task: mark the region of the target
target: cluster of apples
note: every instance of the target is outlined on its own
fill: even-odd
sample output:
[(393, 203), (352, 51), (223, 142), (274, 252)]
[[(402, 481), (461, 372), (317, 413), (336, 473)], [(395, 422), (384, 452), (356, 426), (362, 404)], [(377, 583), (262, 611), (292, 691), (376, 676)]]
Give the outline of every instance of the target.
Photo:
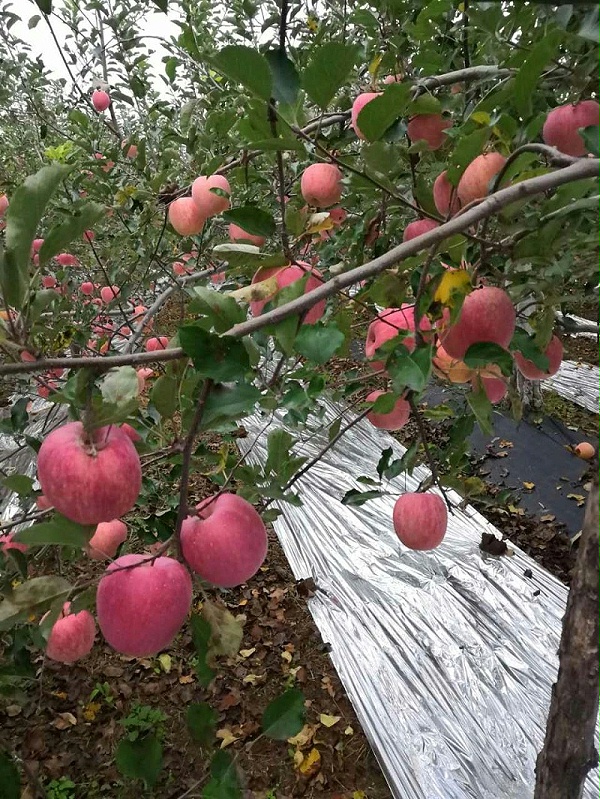
[[(98, 585), (96, 607), (98, 624), (106, 641), (119, 653), (139, 657), (153, 655), (169, 645), (187, 617), (192, 602), (192, 582), (189, 570), (213, 585), (227, 588), (243, 584), (258, 571), (267, 554), (267, 532), (259, 514), (246, 500), (235, 494), (223, 493), (202, 501), (183, 523), (181, 533), (182, 562), (159, 553), (125, 554), (110, 563)], [(93, 560), (112, 559), (127, 537), (127, 526), (120, 518), (134, 507), (141, 489), (142, 476), (140, 459), (134, 444), (141, 436), (129, 425), (103, 427), (86, 434), (81, 422), (72, 422), (59, 427), (47, 436), (39, 450), (37, 467), (44, 508), (53, 507), (67, 518), (80, 524), (97, 526), (85, 550)], [(71, 663), (89, 653), (95, 639), (95, 623), (90, 611), (71, 612), (70, 603), (66, 603), (59, 618), (51, 628), (46, 654), (54, 660)], [(24, 547), (16, 541), (13, 546)]]

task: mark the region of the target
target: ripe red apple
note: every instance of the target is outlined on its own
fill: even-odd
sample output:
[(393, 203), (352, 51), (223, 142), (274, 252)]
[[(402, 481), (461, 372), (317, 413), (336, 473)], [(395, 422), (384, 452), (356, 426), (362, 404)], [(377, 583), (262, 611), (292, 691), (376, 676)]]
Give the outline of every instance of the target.
[(463, 207), (475, 200), (484, 198), (488, 195), (490, 182), (503, 168), (507, 159), (498, 152), (490, 152), (476, 157), (465, 170), (457, 185), (457, 196)]
[(38, 478), (44, 494), (52, 505), (63, 515), (79, 524), (90, 525), (108, 521), (125, 514), (134, 506), (141, 488), (141, 469), (139, 456), (132, 442), (122, 430), (114, 425), (93, 430), (91, 441), (86, 440), (82, 422), (71, 422), (55, 429), (44, 440), (39, 450), (37, 464)]
[(54, 257), (56, 261), (60, 266), (67, 267), (76, 267), (81, 265), (77, 257), (69, 253), (61, 253)]
[(181, 544), (183, 556), (190, 567), (206, 581), (221, 587), (233, 587), (246, 582), (257, 572), (266, 557), (268, 542), (266, 529), (260, 516), (251, 504), (235, 494), (223, 493), (214, 500), (210, 498), (197, 506), (199, 517), (188, 517), (183, 523), (181, 533)]
[(456, 188), (452, 186), (447, 177), (447, 170), (444, 170), (435, 180), (433, 186), (433, 195), (434, 203), (438, 212), (441, 216), (445, 217), (449, 214), (454, 215), (460, 208), (460, 201), (458, 197)]
[[(480, 390), (480, 384), (491, 404), (496, 404), (502, 401), (508, 392), (508, 386), (506, 380), (500, 377), (490, 376), (490, 367), (485, 367), (485, 369), (477, 372), (471, 379), (472, 389), (476, 392)], [(496, 374), (501, 374), (498, 368)]]
[[(230, 207), (230, 200), (231, 188), (226, 178), (222, 175), (215, 174), (207, 177), (203, 176), (198, 177), (192, 184), (192, 198), (199, 212), (206, 218), (219, 214), (226, 210)], [(218, 189), (226, 192), (228, 196), (224, 197), (211, 190)]]
[(107, 92), (99, 90), (95, 90), (92, 95), (92, 104), (96, 111), (100, 113), (108, 109), (110, 105), (111, 101), (109, 96)]
[(347, 216), (347, 211), (341, 207), (338, 206), (329, 210), (329, 216), (335, 227), (339, 226), (346, 220)]
[(51, 275), (42, 276), (41, 282), (43, 287), (47, 289), (53, 288), (57, 285), (57, 281), (55, 277)]
[[(127, 149), (125, 154), (127, 158), (132, 159), (132, 160), (136, 158), (138, 154), (138, 149), (137, 145), (133, 144), (131, 144)], [(127, 143), (124, 143), (124, 147), (125, 145)]]
[(32, 244), (32, 254), (34, 254), (39, 253), (39, 252), (41, 248), (44, 243), (44, 238), (35, 238)]
[(525, 358), (521, 352), (513, 352), (515, 362), (519, 370), (523, 376), (530, 380), (542, 380), (552, 376), (558, 372), (563, 358), (563, 346), (560, 340), (555, 336), (553, 336), (543, 354), (549, 358), (549, 366), (547, 371), (544, 371), (535, 366), (533, 362)]
[(385, 77), (383, 81), (384, 84), (390, 84), (400, 82), (403, 80), (404, 76), (401, 72), (397, 74), (391, 74)]
[(5, 555), (10, 550), (15, 550), (24, 553), (28, 550), (28, 546), (26, 544), (19, 542), (13, 542), (14, 532), (11, 532), (0, 535), (0, 549)]
[(340, 201), (342, 190), (341, 182), (342, 174), (338, 167), (333, 164), (321, 163), (315, 163), (304, 169), (301, 180), (301, 193), (305, 201), (310, 205), (322, 208), (326, 208)]
[(588, 442), (581, 442), (574, 447), (574, 454), (575, 454), (582, 459), (586, 460), (590, 460), (594, 457), (596, 452), (594, 446)]
[(100, 296), (103, 302), (107, 304), (113, 301), (120, 293), (120, 288), (117, 286), (103, 286), (100, 291)]
[(82, 283), (80, 287), (81, 293), (87, 296), (91, 296), (94, 292), (94, 284), (88, 281)]
[(413, 117), (407, 124), (407, 132), (411, 142), (415, 143), (422, 140), (427, 142), (429, 150), (437, 150), (445, 143), (446, 139), (445, 131), (452, 126), (452, 121), (443, 117), (438, 114), (424, 114)]
[[(396, 337), (402, 331), (415, 331), (414, 308), (411, 304), (404, 304), (398, 309), (393, 308), (385, 310), (379, 313), (377, 318), (369, 325), (365, 347), (365, 354), (368, 359), (372, 358), (380, 346), (387, 341)], [(414, 351), (416, 344), (414, 336), (407, 336), (401, 339), (401, 344), (410, 352)], [(426, 332), (431, 330), (431, 325), (426, 316), (420, 318), (419, 331)], [(382, 369), (385, 364), (381, 361), (374, 361), (370, 360), (369, 365), (376, 370)]]
[(99, 524), (89, 541), (86, 551), (90, 558), (94, 560), (104, 560), (114, 558), (119, 546), (126, 540), (127, 534), (127, 525), (119, 519), (114, 519), (108, 522), (104, 522)]
[(41, 494), (36, 499), (36, 505), (39, 510), (47, 510), (53, 507), (51, 503), (50, 503), (45, 495)]
[(423, 234), (439, 226), (437, 221), (430, 219), (418, 219), (408, 224), (403, 233), (403, 242), (406, 242)]
[(71, 602), (65, 602), (63, 607), (61, 615), (53, 625), (48, 638), (46, 649), (46, 656), (55, 661), (70, 664), (88, 655), (93, 646), (96, 630), (94, 619), (88, 610), (82, 610), (76, 613), (71, 613)]
[(145, 347), (146, 351), (151, 352), (166, 349), (170, 339), (166, 336), (162, 336), (160, 337), (155, 337), (151, 338), (146, 342)]
[(232, 242), (249, 243), (255, 246), (260, 247), (264, 245), (266, 240), (265, 237), (248, 233), (238, 226), (232, 223), (228, 228), (229, 237)]
[(511, 300), (507, 293), (499, 288), (486, 286), (473, 291), (465, 297), (458, 320), (440, 333), (441, 344), (450, 357), (462, 359), (471, 345), (482, 342), (493, 342), (506, 349), (512, 339), (516, 322), (516, 314)]
[(202, 214), (191, 197), (181, 197), (171, 202), (169, 206), (168, 217), (172, 226), (177, 233), (183, 236), (190, 236), (200, 233), (206, 221), (206, 217)]
[(0, 194), (0, 218), (2, 218), (6, 212), (9, 206), (9, 200), (6, 194)]
[(566, 154), (573, 156), (584, 156), (588, 151), (584, 141), (578, 131), (582, 128), (599, 125), (600, 115), (600, 106), (596, 100), (587, 100), (576, 104), (568, 104), (552, 109), (548, 114), (543, 128), (542, 135), (545, 143), (556, 148)]
[(167, 557), (158, 557), (154, 561), (150, 555), (129, 554), (120, 557), (109, 565), (98, 586), (96, 601), (98, 623), (105, 640), (117, 651), (128, 656), (141, 657), (151, 656), (168, 647), (183, 624), (190, 609), (192, 598), (192, 583), (188, 572), (182, 563)]
[(407, 493), (400, 496), (395, 504), (393, 512), (393, 522), (395, 531), (399, 539), (406, 547), (416, 550), (429, 550), (438, 546), (442, 541), (445, 535), (447, 527), (447, 508), (442, 498), (438, 494), (425, 493)]
[(155, 372), (150, 368), (147, 367), (136, 370), (138, 381), (138, 385), (139, 393), (142, 393), (144, 391), (146, 380), (153, 376)]
[[(257, 283), (275, 276), (279, 290), (303, 278), (308, 272), (309, 276), (305, 288), (305, 294), (323, 284), (323, 280), (320, 272), (309, 264), (299, 261), (297, 265), (292, 265), (285, 267), (269, 267), (259, 269), (252, 278), (252, 284)], [(313, 324), (321, 318), (325, 310), (326, 301), (322, 300), (312, 307), (305, 316), (303, 321), (307, 324)], [(253, 317), (261, 314), (265, 305), (277, 292), (265, 299), (251, 302), (250, 306)]]
[[(377, 428), (390, 431), (395, 431), (399, 430), (407, 423), (410, 413), (410, 405), (404, 398), (398, 398), (391, 412), (385, 413), (379, 413), (371, 412), (367, 414), (366, 418)], [(386, 393), (386, 392), (378, 390), (370, 393), (366, 398), (367, 402), (375, 403), (378, 397)]]
[(360, 112), (364, 107), (368, 103), (377, 97), (381, 96), (381, 92), (368, 92), (359, 94), (352, 105), (351, 114), (351, 125), (358, 138), (363, 140), (366, 138), (361, 131), (357, 123), (357, 120)]
[(95, 240), (95, 232), (92, 230), (85, 230), (82, 237), (84, 241), (91, 242)]
[(193, 271), (193, 267), (186, 267), (185, 263), (181, 261), (177, 261), (172, 264), (172, 269), (174, 274), (178, 277), (182, 277), (191, 274)]

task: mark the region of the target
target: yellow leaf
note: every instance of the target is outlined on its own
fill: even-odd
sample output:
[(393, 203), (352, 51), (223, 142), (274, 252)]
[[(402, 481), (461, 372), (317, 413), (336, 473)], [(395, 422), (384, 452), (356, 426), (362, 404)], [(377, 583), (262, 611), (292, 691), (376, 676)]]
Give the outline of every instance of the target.
[(226, 296), (231, 296), (234, 300), (248, 303), (252, 301), (258, 301), (270, 298), (278, 289), (278, 284), (275, 275), (264, 280), (227, 293)]
[(242, 681), (244, 684), (248, 684), (255, 685), (259, 683), (264, 682), (266, 678), (266, 673), (262, 675), (253, 674), (249, 674), (244, 677)]
[(216, 737), (221, 740), (221, 744), (220, 748), (223, 749), (239, 739), (235, 736), (234, 736), (231, 730), (227, 728), (223, 728), (216, 732)]
[(522, 508), (518, 508), (512, 504), (508, 504), (508, 509), (511, 513), (522, 516), (526, 513), (524, 511)]
[(293, 758), (294, 765), (297, 769), (300, 766), (304, 759), (304, 755), (303, 754), (300, 750), (296, 750), (294, 753)]
[(307, 26), (311, 32), (315, 33), (318, 29), (318, 21), (315, 17), (309, 16), (307, 20)]
[(318, 725), (305, 724), (301, 731), (297, 735), (287, 739), (287, 742), (293, 746), (301, 748), (307, 747), (311, 742), (318, 728)]
[(52, 692), (52, 695), (62, 700), (63, 700), (67, 699), (67, 693), (63, 691), (56, 691)]
[(354, 731), (352, 727), (351, 726), (347, 726), (344, 731), (344, 734), (348, 736), (350, 736), (354, 734)]
[(96, 718), (97, 714), (101, 707), (100, 703), (89, 702), (84, 708), (83, 711), (83, 716), (85, 720), (89, 722), (93, 722)]
[(366, 794), (362, 791), (355, 791), (354, 793), (353, 791), (352, 799), (366, 799)]
[(489, 125), (491, 119), (489, 114), (486, 112), (476, 112), (471, 114), (470, 118), (477, 123), (484, 125)]
[(179, 678), (179, 683), (182, 684), (189, 684), (193, 682), (194, 681), (194, 677), (190, 675), (184, 675)]
[(335, 725), (341, 720), (341, 716), (336, 716), (325, 714), (320, 714), (319, 719), (321, 723), (326, 727), (329, 728)]
[(172, 659), (170, 655), (166, 654), (161, 654), (158, 658), (161, 667), (165, 673), (169, 673), (172, 667)]
[(524, 488), (528, 490), (531, 490), (535, 488), (535, 483), (531, 482), (524, 481), (523, 484)]
[(251, 656), (256, 650), (256, 649), (257, 648), (253, 647), (249, 649), (244, 649), (240, 650), (239, 655), (243, 658), (247, 658)]
[(315, 776), (319, 771), (321, 767), (321, 756), (319, 751), (313, 747), (305, 758), (304, 758), (299, 767), (300, 773), (307, 777)]
[(582, 495), (571, 493), (567, 494), (567, 498), (572, 499), (574, 499), (579, 502), (583, 502), (586, 498)]
[(434, 299), (444, 305), (452, 306), (453, 302), (453, 295), (456, 294), (463, 296), (470, 292), (470, 274), (465, 270), (453, 270), (447, 269), (442, 277), (434, 296)]
[(328, 212), (320, 212), (311, 215), (307, 222), (307, 226), (303, 235), (308, 235), (331, 229), (335, 226)]
[(292, 653), (291, 653), (287, 651), (283, 651), (281, 654), (282, 659), (283, 659), (288, 663), (292, 662), (293, 657)]
[(381, 62), (383, 58), (383, 54), (379, 54), (372, 60), (368, 68), (369, 74), (374, 75), (378, 72)]

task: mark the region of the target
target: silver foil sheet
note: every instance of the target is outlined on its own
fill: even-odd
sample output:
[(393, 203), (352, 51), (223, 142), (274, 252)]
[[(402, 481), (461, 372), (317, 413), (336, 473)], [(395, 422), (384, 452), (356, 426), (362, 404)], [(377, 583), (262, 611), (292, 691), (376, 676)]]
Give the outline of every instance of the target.
[(598, 413), (599, 407), (599, 394), (600, 372), (598, 367), (584, 363), (569, 361), (564, 361), (556, 375), (541, 382), (542, 389), (552, 389), (561, 396), (581, 406), (594, 413)]
[[(527, 799), (533, 796), (535, 760), (543, 740), (551, 687), (557, 672), (557, 652), (568, 590), (517, 547), (513, 556), (493, 557), (478, 550), (482, 533), (501, 534), (472, 507), (453, 510), (444, 542), (434, 551), (422, 553), (403, 548), (393, 531), (392, 511), (395, 500), (404, 491), (413, 491), (429, 473), (421, 467), (384, 485), (388, 495), (354, 508), (339, 502), (348, 489), (366, 490), (356, 479), (360, 475), (376, 477), (375, 468), (383, 448), (392, 447), (397, 458), (405, 450), (390, 436), (363, 419), (296, 484), (305, 502), (300, 508), (281, 503), (282, 516), (273, 524), (296, 579), (312, 577), (318, 589), (308, 605), (324, 640), (331, 645), (331, 657), (395, 797), (409, 799)], [(265, 462), (267, 434), (282, 424), (282, 415), (265, 429), (266, 416), (258, 414), (244, 421), (249, 437), (238, 441), (251, 463)], [(328, 442), (326, 429), (307, 431), (294, 453), (313, 458)], [(585, 797), (598, 797), (599, 779), (597, 769), (588, 776)], [(341, 413), (339, 408), (324, 402), (329, 423)], [(462, 498), (450, 491), (450, 500), (458, 505)], [(344, 423), (354, 417), (347, 411)]]

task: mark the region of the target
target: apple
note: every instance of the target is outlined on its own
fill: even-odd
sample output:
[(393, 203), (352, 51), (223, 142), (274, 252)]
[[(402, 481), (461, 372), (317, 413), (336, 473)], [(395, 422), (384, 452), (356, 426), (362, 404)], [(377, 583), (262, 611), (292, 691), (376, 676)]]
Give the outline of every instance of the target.
[(343, 176), (338, 167), (333, 164), (317, 163), (311, 165), (304, 170), (301, 179), (301, 193), (304, 199), (309, 205), (324, 208), (334, 205), (340, 200), (342, 191), (341, 180)]
[(0, 535), (0, 549), (5, 555), (10, 550), (15, 550), (24, 553), (28, 550), (28, 546), (25, 544), (17, 541), (13, 542), (14, 532), (11, 532)]
[(403, 242), (406, 242), (432, 230), (440, 225), (437, 221), (430, 219), (419, 219), (408, 224), (403, 233)]
[(82, 610), (76, 613), (71, 613), (71, 602), (65, 602), (60, 616), (51, 628), (46, 647), (46, 656), (54, 661), (71, 664), (89, 654), (93, 646), (96, 633), (95, 622), (89, 610)]
[(583, 156), (589, 151), (578, 129), (593, 126), (598, 127), (600, 116), (600, 106), (596, 100), (587, 100), (574, 104), (567, 104), (553, 109), (549, 112), (543, 127), (542, 135), (544, 142), (548, 145), (556, 147), (559, 151), (572, 156)]
[(100, 291), (100, 296), (103, 302), (107, 304), (113, 301), (120, 293), (120, 288), (117, 286), (103, 286)]
[(162, 336), (160, 337), (154, 337), (147, 340), (145, 347), (146, 351), (151, 352), (166, 349), (170, 339), (166, 336)]
[(439, 214), (445, 218), (448, 214), (453, 215), (460, 209), (460, 201), (458, 198), (456, 188), (452, 186), (447, 176), (447, 170), (444, 170), (435, 180), (433, 186), (433, 195), (434, 203)]
[(113, 559), (120, 545), (126, 540), (127, 534), (127, 525), (119, 519), (114, 519), (108, 522), (104, 522), (99, 524), (89, 541), (86, 550), (90, 558), (94, 560), (100, 560)]
[[(222, 175), (215, 174), (210, 176), (199, 176), (192, 184), (192, 198), (199, 212), (206, 218), (219, 214), (226, 210), (230, 207), (230, 202), (231, 188), (226, 178)], [(227, 197), (222, 196), (214, 192), (213, 189), (217, 189), (227, 193)]]
[(209, 498), (197, 506), (198, 516), (189, 516), (183, 523), (181, 533), (182, 554), (189, 566), (204, 580), (214, 585), (226, 588), (237, 586), (248, 581), (259, 569), (266, 557), (268, 544), (267, 532), (261, 517), (250, 503), (235, 494), (223, 493), (215, 499)]
[(482, 388), (491, 404), (496, 404), (502, 401), (508, 392), (508, 387), (506, 381), (498, 377), (485, 376), (485, 373), (477, 372), (471, 379), (472, 390), (476, 392)]
[[(407, 423), (410, 413), (410, 405), (405, 399), (399, 398), (394, 405), (392, 411), (385, 413), (379, 413), (371, 412), (367, 414), (366, 418), (377, 428), (390, 431), (396, 431), (401, 429)], [(373, 403), (386, 392), (378, 390), (372, 392), (366, 397), (366, 401)]]
[(82, 237), (84, 241), (91, 242), (95, 240), (95, 232), (92, 230), (85, 230)]
[(110, 97), (107, 92), (100, 90), (95, 90), (92, 95), (92, 103), (95, 110), (100, 113), (108, 109), (111, 103)]
[(411, 550), (429, 550), (438, 546), (442, 541), (446, 533), (448, 516), (446, 506), (442, 498), (436, 494), (426, 492), (422, 493), (407, 493), (400, 496), (394, 505), (393, 514), (393, 521), (395, 532), (402, 543)]
[(120, 426), (122, 431), (128, 436), (133, 443), (135, 443), (142, 440), (142, 436), (138, 432), (136, 429), (127, 423), (122, 423)]
[(126, 157), (133, 160), (133, 159), (137, 158), (138, 153), (138, 149), (137, 145), (133, 144), (131, 144), (128, 148), (125, 153)]
[(80, 284), (80, 289), (83, 295), (90, 296), (94, 293), (94, 285), (91, 281), (87, 281)]
[(0, 194), (0, 219), (4, 216), (9, 206), (9, 200), (7, 194)]
[(574, 454), (575, 454), (582, 459), (587, 460), (591, 460), (595, 455), (595, 449), (593, 445), (588, 442), (581, 442), (574, 447)]
[(488, 195), (491, 181), (503, 168), (507, 159), (498, 152), (490, 152), (476, 157), (466, 168), (459, 181), (456, 192), (461, 205), (465, 206), (475, 200), (482, 199)]
[(511, 299), (505, 291), (496, 287), (484, 286), (473, 291), (465, 297), (458, 320), (453, 324), (440, 331), (441, 343), (448, 355), (453, 358), (462, 359), (471, 345), (482, 342), (491, 342), (507, 348), (513, 336), (516, 322), (516, 314)]
[[(323, 284), (323, 279), (319, 271), (308, 263), (299, 261), (297, 265), (292, 265), (285, 267), (268, 267), (259, 269), (253, 277), (251, 283), (254, 284), (275, 276), (279, 290), (303, 278), (308, 272), (309, 276), (305, 288), (305, 294)], [(303, 322), (307, 324), (314, 324), (323, 316), (327, 302), (323, 300), (313, 306), (304, 317)], [(271, 296), (265, 299), (250, 302), (250, 306), (253, 317), (261, 314), (265, 305), (278, 292), (274, 292)]]
[(119, 428), (113, 425), (96, 429), (87, 437), (81, 422), (71, 422), (56, 428), (44, 440), (38, 453), (37, 470), (42, 492), (59, 513), (80, 524), (89, 525), (105, 522), (124, 515), (134, 506), (141, 488), (141, 469), (139, 456), (129, 437)]
[(411, 141), (415, 143), (422, 140), (426, 141), (429, 150), (437, 150), (445, 143), (446, 139), (445, 129), (452, 127), (452, 121), (443, 117), (438, 114), (425, 114), (418, 115), (409, 120), (407, 127), (407, 133)]
[(32, 247), (32, 254), (40, 253), (39, 252), (44, 243), (44, 238), (37, 238), (33, 240)]
[[(371, 359), (382, 344), (396, 337), (402, 331), (415, 331), (414, 315), (414, 307), (409, 304), (404, 304), (398, 309), (394, 308), (386, 309), (378, 314), (377, 318), (369, 325), (365, 347), (366, 358)], [(410, 352), (414, 351), (416, 344), (414, 336), (406, 336), (399, 340), (399, 345), (403, 346)], [(419, 326), (421, 332), (431, 331), (431, 325), (427, 317), (423, 316), (420, 321)], [(376, 370), (382, 369), (385, 364), (381, 361), (375, 361), (369, 360), (369, 365)]]
[(180, 277), (191, 274), (193, 271), (193, 267), (186, 267), (184, 262), (179, 261), (172, 263), (172, 268), (174, 275)]
[(363, 109), (365, 105), (373, 100), (377, 97), (381, 96), (381, 92), (367, 92), (359, 94), (352, 105), (351, 114), (351, 125), (358, 138), (363, 140), (366, 138), (362, 133), (357, 123), (357, 121), (360, 111)]
[(61, 253), (54, 257), (56, 261), (60, 266), (67, 267), (76, 267), (81, 265), (77, 257), (69, 253)]
[(255, 246), (260, 247), (264, 245), (266, 240), (265, 237), (248, 233), (239, 226), (231, 223), (228, 228), (229, 237), (232, 242), (244, 242), (249, 243)]
[(398, 83), (402, 81), (404, 76), (401, 72), (397, 74), (390, 74), (384, 78), (383, 83), (387, 85), (394, 83)]
[(39, 510), (49, 510), (54, 506), (50, 503), (45, 495), (41, 494), (36, 499), (36, 505)]
[(348, 214), (346, 210), (341, 207), (337, 206), (329, 210), (329, 216), (335, 227), (340, 226), (346, 219)]
[(548, 357), (549, 361), (548, 371), (544, 371), (535, 366), (533, 362), (525, 358), (521, 352), (513, 352), (514, 359), (518, 369), (524, 377), (530, 380), (542, 380), (556, 374), (560, 367), (563, 357), (563, 346), (560, 340), (557, 336), (553, 336), (548, 345), (544, 351), (544, 355)]
[(151, 555), (129, 554), (120, 557), (108, 566), (105, 574), (99, 582), (96, 599), (97, 618), (102, 634), (111, 647), (122, 654), (137, 657), (149, 657), (168, 647), (183, 624), (189, 612), (192, 599), (192, 584), (190, 576), (183, 564), (169, 557), (158, 557), (153, 560)]
[(154, 375), (154, 371), (150, 368), (147, 367), (136, 370), (138, 381), (138, 387), (140, 395), (144, 391), (146, 380)]
[(206, 221), (206, 217), (202, 214), (191, 197), (181, 197), (171, 202), (169, 206), (168, 217), (172, 226), (177, 233), (183, 236), (190, 236), (200, 233)]

